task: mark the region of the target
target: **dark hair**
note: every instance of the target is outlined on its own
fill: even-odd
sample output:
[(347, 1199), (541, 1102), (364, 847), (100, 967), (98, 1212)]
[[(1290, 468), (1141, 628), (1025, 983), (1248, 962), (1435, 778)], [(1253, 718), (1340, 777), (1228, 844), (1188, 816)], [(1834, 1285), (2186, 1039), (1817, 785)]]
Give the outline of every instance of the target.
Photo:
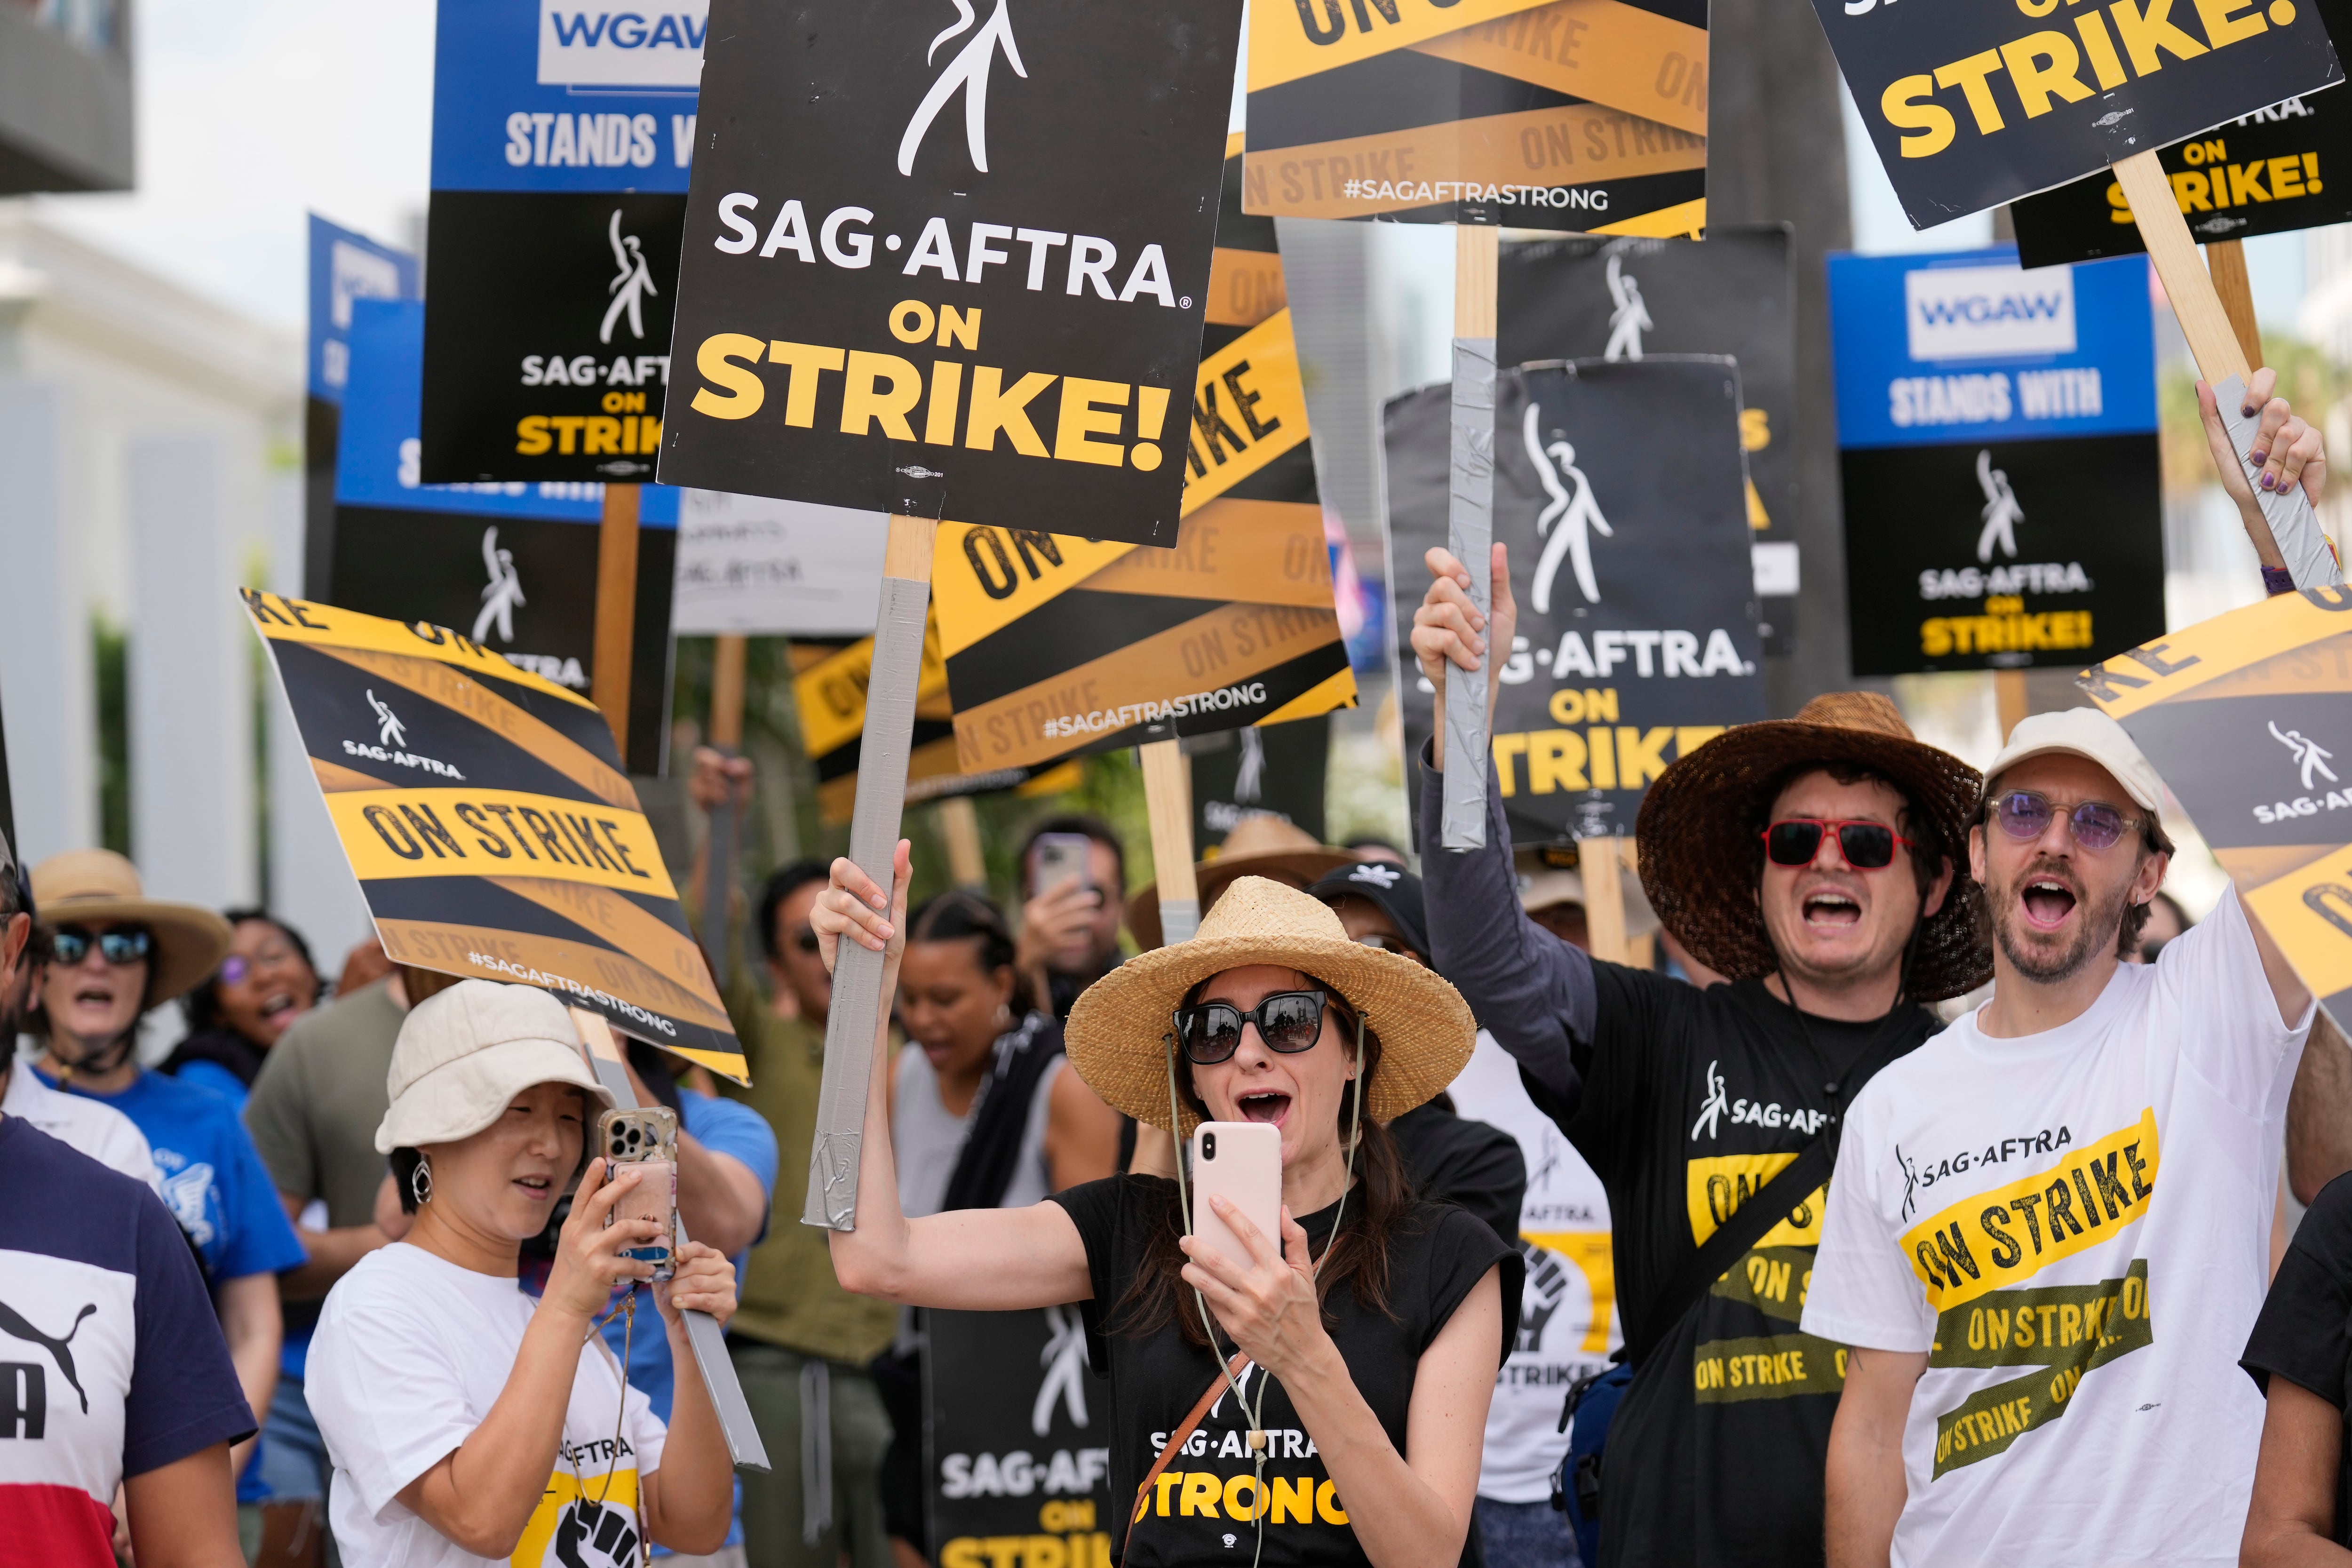
[[(2116, 950), (2118, 957), (2127, 957), (2138, 950), (2142, 932), (2150, 916), (2150, 904), (2126, 902), (2119, 922)], [(2176, 845), (2165, 832), (2156, 814), (2143, 811), (2138, 818), (2141, 828), (2140, 858), (2159, 854), (2168, 857), (2176, 852)], [(1975, 826), (1989, 826), (1990, 813), (2000, 792), (1995, 778), (1987, 780), (1973, 819)], [(1983, 916), (1983, 929), (1992, 930), (1990, 892), (1979, 884), (1974, 890)], [(2160, 891), (2155, 897), (2167, 899), (2185, 927), (2189, 923), (2178, 902)]]
[[(226, 910), (222, 916), (232, 929), (252, 921), (270, 925), (288, 940), (310, 973), (319, 993), (325, 989), (309, 944), (298, 931), (259, 906)], [(218, 992), (221, 982), (221, 970), (217, 969), (181, 999), (181, 1006), (191, 1033), (222, 1025)]]
[(916, 908), (908, 917), (907, 942), (910, 944), (972, 940), (978, 943), (972, 956), (982, 973), (993, 974), (1002, 970), (1014, 970), (1014, 987), (1011, 1004), (1018, 1014), (1032, 1005), (1025, 980), (1019, 975), (1015, 965), (1016, 945), (1004, 917), (993, 902), (982, 895), (961, 889), (940, 893)]
[[(1361, 1182), (1349, 1197), (1348, 1215), (1355, 1217), (1329, 1245), (1317, 1283), (1320, 1300), (1344, 1281), (1364, 1308), (1393, 1317), (1388, 1304), (1391, 1243), (1412, 1219), (1414, 1193), (1399, 1148), (1387, 1127), (1366, 1117), (1354, 1165)], [(1183, 1214), (1173, 1184), (1169, 1184), (1162, 1215), (1150, 1225), (1143, 1260), (1111, 1323), (1111, 1332), (1147, 1338), (1173, 1321), (1188, 1343), (1206, 1345), (1208, 1337), (1180, 1274), (1187, 1260), (1179, 1247), (1183, 1234)], [(1383, 1054), (1381, 1040), (1335, 987), (1308, 974), (1309, 986), (1326, 991), (1328, 1003), (1350, 1041), (1361, 1029), (1363, 1089), (1367, 1099)], [(1209, 1115), (1187, 1072), (1179, 1075), (1178, 1090), (1197, 1116)], [(1353, 1090), (1342, 1094), (1338, 1129), (1344, 1146), (1354, 1103)], [(1205, 979), (1186, 994), (1183, 1005), (1193, 1005), (1208, 983)], [(1327, 1326), (1336, 1322), (1326, 1306)]]
[(771, 874), (763, 888), (758, 904), (758, 934), (761, 951), (780, 960), (783, 955), (775, 923), (783, 904), (802, 888), (812, 882), (829, 882), (830, 869), (825, 862), (814, 858), (803, 858), (783, 866)]
[(1907, 851), (1922, 897), (1941, 873), (1948, 859), (1956, 859), (1935, 815), (1925, 807), (1916, 794), (1900, 780), (1868, 765), (1842, 760), (1801, 763), (1781, 773), (1766, 791), (1759, 792), (1752, 806), (1748, 848), (1751, 886), (1759, 886), (1765, 863), (1764, 834), (1780, 796), (1797, 779), (1814, 772), (1826, 772), (1838, 784), (1878, 784), (1896, 793), (1903, 802), (1896, 824), (1907, 843)]
[(1109, 824), (1100, 817), (1087, 814), (1061, 814), (1045, 819), (1032, 826), (1022, 845), (1019, 855), (1019, 884), (1024, 898), (1028, 892), (1032, 854), (1039, 838), (1047, 834), (1081, 835), (1110, 850), (1118, 868), (1118, 888), (1104, 890), (1115, 901), (1124, 897), (1126, 887), (1126, 865), (1124, 845)]
[(391, 1171), (402, 1210), (404, 1215), (415, 1215), (418, 1210), (413, 1189), (415, 1173), (424, 1162), (425, 1157), (420, 1150), (414, 1147), (404, 1146), (394, 1149), (390, 1156)]

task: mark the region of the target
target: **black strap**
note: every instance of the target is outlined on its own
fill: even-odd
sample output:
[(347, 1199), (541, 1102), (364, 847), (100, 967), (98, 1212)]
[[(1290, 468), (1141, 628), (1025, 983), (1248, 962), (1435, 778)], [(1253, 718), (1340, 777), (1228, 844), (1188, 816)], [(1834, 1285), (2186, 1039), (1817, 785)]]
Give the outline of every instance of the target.
[(1825, 1133), (1815, 1137), (1801, 1152), (1706, 1239), (1652, 1298), (1641, 1318), (1626, 1321), (1625, 1349), (1628, 1361), (1638, 1368), (1666, 1333), (1703, 1298), (1712, 1284), (1832, 1174), (1835, 1152)]

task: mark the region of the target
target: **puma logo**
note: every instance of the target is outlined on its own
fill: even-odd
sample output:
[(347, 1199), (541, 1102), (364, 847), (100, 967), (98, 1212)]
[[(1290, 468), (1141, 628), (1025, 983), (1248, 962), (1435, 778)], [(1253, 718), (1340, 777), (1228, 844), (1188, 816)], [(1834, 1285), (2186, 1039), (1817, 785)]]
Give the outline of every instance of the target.
[(83, 1414), (89, 1414), (89, 1404), (87, 1393), (79, 1382), (70, 1345), (83, 1321), (97, 1311), (96, 1303), (85, 1305), (77, 1316), (72, 1326), (63, 1338), (54, 1338), (41, 1332), (5, 1302), (0, 1302), (0, 1331), (15, 1338), (41, 1345), (51, 1354), (61, 1373), (79, 1396)]

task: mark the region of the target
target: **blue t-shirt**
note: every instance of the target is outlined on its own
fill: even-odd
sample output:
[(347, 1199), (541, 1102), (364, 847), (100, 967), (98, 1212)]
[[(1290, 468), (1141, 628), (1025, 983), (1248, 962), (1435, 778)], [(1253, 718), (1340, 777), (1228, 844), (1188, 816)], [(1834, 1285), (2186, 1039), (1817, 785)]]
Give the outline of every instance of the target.
[(1, 1403), (0, 1563), (112, 1568), (110, 1501), (119, 1482), (256, 1431), (199, 1272), (170, 1215), (143, 1184), (109, 1169), (15, 1117), (0, 1119), (0, 1365), (12, 1398)]
[(198, 1059), (184, 1063), (172, 1075), (184, 1082), (193, 1083), (210, 1089), (226, 1099), (241, 1115), (250, 1094), (247, 1085), (227, 1068), (215, 1061)]

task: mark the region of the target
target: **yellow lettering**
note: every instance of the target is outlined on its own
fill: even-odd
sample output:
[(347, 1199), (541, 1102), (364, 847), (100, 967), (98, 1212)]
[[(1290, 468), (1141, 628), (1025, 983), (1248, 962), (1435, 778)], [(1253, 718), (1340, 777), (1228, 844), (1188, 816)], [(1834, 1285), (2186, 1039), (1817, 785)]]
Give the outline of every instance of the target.
[(764, 398), (765, 385), (759, 374), (747, 367), (759, 362), (764, 348), (760, 340), (739, 333), (717, 333), (706, 339), (697, 351), (697, 368), (700, 374), (724, 391), (716, 393), (710, 386), (698, 389), (689, 405), (695, 411), (718, 419), (740, 419), (757, 412)]
[(1899, 142), (1900, 154), (1906, 159), (1927, 157), (1945, 150), (1954, 140), (1957, 127), (1953, 114), (1932, 100), (1936, 82), (1926, 73), (1902, 78), (1890, 84), (1882, 95), (1880, 110), (1889, 124), (1907, 132)]

